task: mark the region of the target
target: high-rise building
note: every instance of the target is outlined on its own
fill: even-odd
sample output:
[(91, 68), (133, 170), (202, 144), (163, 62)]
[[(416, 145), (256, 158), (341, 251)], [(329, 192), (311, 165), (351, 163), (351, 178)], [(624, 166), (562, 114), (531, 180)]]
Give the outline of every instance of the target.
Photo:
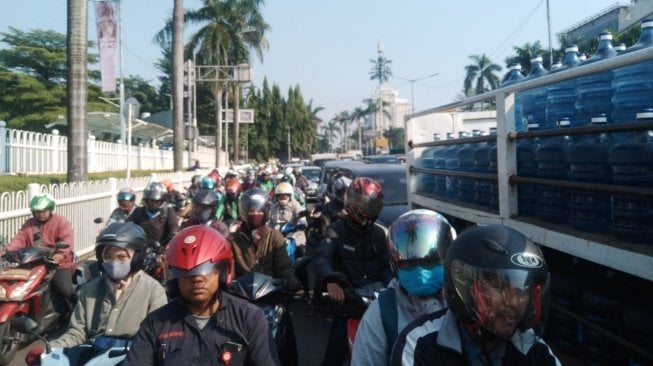
[(398, 91), (393, 87), (387, 84), (380, 84), (376, 89), (373, 97), (377, 102), (382, 101), (383, 109), (388, 113), (381, 113), (381, 110), (376, 112), (374, 120), (374, 128), (379, 136), (384, 131), (393, 128), (404, 128), (404, 116), (410, 113), (411, 104), (408, 100), (399, 97)]

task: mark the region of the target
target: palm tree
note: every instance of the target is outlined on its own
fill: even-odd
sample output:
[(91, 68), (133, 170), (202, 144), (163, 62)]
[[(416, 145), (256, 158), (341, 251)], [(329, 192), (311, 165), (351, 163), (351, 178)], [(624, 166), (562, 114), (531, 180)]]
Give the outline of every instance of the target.
[(378, 54), (377, 59), (370, 59), (370, 62), (374, 65), (370, 72), (370, 80), (378, 80), (380, 86), (383, 82), (387, 82), (392, 75), (390, 65), (392, 61), (386, 58), (383, 54), (383, 49), (381, 44), (379, 44), (377, 50)]
[(358, 148), (362, 150), (362, 127), (364, 123), (366, 124), (368, 119), (370, 115), (369, 107), (356, 107), (350, 115), (350, 122), (358, 124), (358, 131), (357, 135), (358, 139)]
[(494, 63), (484, 54), (482, 55), (475, 55), (469, 56), (475, 63), (465, 66), (466, 74), (463, 91), (467, 97), (480, 94), (497, 88), (500, 82), (500, 78), (494, 73), (501, 71), (501, 66)]
[(68, 72), (67, 95), (67, 121), (69, 128), (67, 163), (67, 181), (72, 182), (86, 181), (88, 173), (87, 149), (88, 127), (86, 122), (87, 100), (87, 39), (88, 19), (87, 0), (67, 0), (67, 54)]
[(343, 132), (341, 141), (342, 145), (342, 151), (344, 152), (348, 150), (348, 123), (350, 120), (349, 111), (342, 111), (333, 116), (332, 120), (343, 128)]
[[(264, 0), (203, 0), (203, 8), (187, 11), (184, 17), (189, 24), (198, 24), (202, 26), (190, 39), (186, 49), (187, 58), (196, 53), (196, 61), (198, 65), (216, 66), (236, 65), (250, 62), (250, 49), (254, 50), (262, 62), (263, 54), (268, 48), (268, 43), (265, 37), (265, 32), (271, 28), (264, 20), (260, 11)], [(211, 91), (215, 99), (216, 117), (216, 148), (220, 150), (222, 133), (222, 99), (227, 80), (230, 76), (222, 68), (219, 80), (212, 82)], [(239, 146), (238, 105), (240, 94), (240, 84), (235, 86), (234, 131), (234, 146)], [(170, 36), (171, 24), (169, 23), (156, 36), (156, 41), (163, 42)], [(236, 148), (234, 158), (238, 159), (239, 148)]]
[(531, 64), (530, 61), (533, 57), (542, 56), (545, 52), (542, 47), (540, 41), (536, 41), (534, 44), (526, 43), (520, 47), (515, 45), (512, 49), (516, 52), (514, 56), (510, 56), (505, 59), (506, 66), (510, 67), (509, 66), (517, 64), (521, 65), (522, 71), (527, 75), (530, 71)]
[(328, 138), (329, 144), (331, 148), (330, 150), (333, 151), (334, 141), (335, 136), (333, 135), (340, 135), (340, 127), (337, 121), (336, 121), (332, 119), (327, 124), (324, 130), (328, 132)]

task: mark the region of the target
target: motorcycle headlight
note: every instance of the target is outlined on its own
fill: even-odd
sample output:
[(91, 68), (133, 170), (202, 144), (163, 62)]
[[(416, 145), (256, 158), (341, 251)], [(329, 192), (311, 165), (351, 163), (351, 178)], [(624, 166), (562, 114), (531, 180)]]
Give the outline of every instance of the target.
[(27, 281), (16, 287), (12, 290), (8, 298), (13, 301), (19, 301), (23, 299), (25, 295), (27, 295), (34, 284), (34, 282), (39, 278), (40, 270), (34, 273), (29, 277)]

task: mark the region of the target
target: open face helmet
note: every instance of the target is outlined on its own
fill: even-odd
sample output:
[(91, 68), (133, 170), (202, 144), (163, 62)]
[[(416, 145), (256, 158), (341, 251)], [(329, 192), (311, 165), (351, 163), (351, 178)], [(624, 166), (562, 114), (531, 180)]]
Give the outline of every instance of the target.
[(49, 194), (45, 193), (41, 193), (34, 196), (31, 200), (29, 205), (32, 212), (37, 211), (48, 211), (52, 212), (55, 208), (55, 201), (53, 197)]
[(227, 180), (225, 186), (225, 193), (227, 198), (231, 201), (235, 201), (238, 197), (242, 191), (242, 185), (237, 178), (230, 178), (232, 179)]
[(343, 203), (344, 203), (345, 195), (348, 188), (352, 182), (352, 180), (345, 176), (339, 175), (334, 177), (331, 186), (331, 193), (334, 199)]
[(376, 181), (370, 178), (364, 177), (357, 177), (346, 190), (345, 199), (345, 208), (347, 212), (347, 218), (357, 229), (367, 229), (372, 226), (383, 208), (383, 190), (380, 184)]
[(155, 182), (157, 181), (148, 184), (144, 191), (143, 195), (145, 200), (149, 200), (162, 201), (167, 191), (166, 189), (161, 182)]
[(142, 227), (132, 222), (126, 222), (124, 223), (112, 223), (102, 230), (96, 239), (95, 252), (98, 263), (102, 264), (104, 260), (103, 255), (107, 245), (116, 246), (125, 249), (129, 248), (134, 251), (133, 257), (131, 259), (131, 272), (135, 272), (142, 268), (147, 244), (147, 237)]
[(275, 189), (275, 194), (277, 201), (280, 205), (284, 206), (288, 204), (292, 199), (294, 193), (294, 189), (290, 183), (284, 182), (279, 183)]

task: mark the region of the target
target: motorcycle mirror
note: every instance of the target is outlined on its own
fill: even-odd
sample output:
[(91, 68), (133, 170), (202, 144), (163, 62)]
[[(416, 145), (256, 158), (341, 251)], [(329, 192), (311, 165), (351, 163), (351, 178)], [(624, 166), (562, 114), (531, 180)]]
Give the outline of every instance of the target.
[(65, 249), (69, 248), (70, 245), (62, 241), (58, 241), (60, 242), (55, 243), (55, 248), (60, 249)]
[(94, 223), (99, 224), (103, 222), (104, 221), (102, 217), (97, 217), (94, 219)]
[(20, 316), (15, 318), (11, 322), (12, 328), (23, 334), (29, 334), (34, 336), (39, 339), (45, 344), (46, 348), (46, 353), (51, 353), (51, 347), (47, 340), (43, 337), (34, 331), (39, 325), (31, 318), (27, 316)]

